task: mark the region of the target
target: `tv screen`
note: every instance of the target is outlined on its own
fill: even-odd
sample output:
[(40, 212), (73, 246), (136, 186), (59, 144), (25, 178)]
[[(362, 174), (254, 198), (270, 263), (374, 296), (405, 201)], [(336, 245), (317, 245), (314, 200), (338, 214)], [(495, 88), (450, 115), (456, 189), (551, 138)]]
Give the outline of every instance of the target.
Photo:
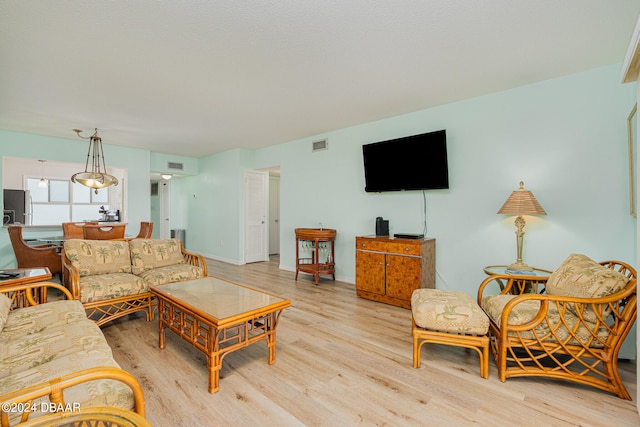
[(442, 189), (449, 189), (446, 141), (446, 130), (432, 132), (405, 137), (363, 145), (363, 152), (365, 179), (365, 192), (375, 192)]

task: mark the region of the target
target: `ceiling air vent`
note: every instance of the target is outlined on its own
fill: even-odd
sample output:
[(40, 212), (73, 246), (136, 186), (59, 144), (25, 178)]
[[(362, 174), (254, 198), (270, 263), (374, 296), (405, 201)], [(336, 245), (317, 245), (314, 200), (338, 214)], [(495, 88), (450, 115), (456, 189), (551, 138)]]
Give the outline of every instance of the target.
[(184, 166), (183, 167), (183, 163), (171, 162), (169, 161), (167, 164), (167, 168), (170, 169), (179, 170), (183, 170)]
[(324, 140), (314, 141), (312, 144), (312, 152), (320, 151), (329, 149), (328, 148), (328, 141), (329, 140), (325, 139)]

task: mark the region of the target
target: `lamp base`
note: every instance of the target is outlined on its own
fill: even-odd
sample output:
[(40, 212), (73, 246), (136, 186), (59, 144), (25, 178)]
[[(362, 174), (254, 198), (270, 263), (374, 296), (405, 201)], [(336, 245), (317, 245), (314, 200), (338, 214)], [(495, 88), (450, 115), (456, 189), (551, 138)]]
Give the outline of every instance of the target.
[(506, 267), (507, 270), (518, 271), (532, 271), (533, 269), (529, 266), (520, 260)]

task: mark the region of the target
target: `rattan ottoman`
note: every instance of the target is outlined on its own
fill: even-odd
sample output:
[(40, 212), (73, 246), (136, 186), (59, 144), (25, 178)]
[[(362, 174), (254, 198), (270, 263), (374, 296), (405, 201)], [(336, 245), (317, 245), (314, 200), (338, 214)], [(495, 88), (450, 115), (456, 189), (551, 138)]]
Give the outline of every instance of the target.
[(432, 343), (463, 347), (473, 349), (477, 352), (480, 358), (480, 376), (488, 379), (488, 367), (489, 339), (487, 335), (489, 324), (489, 319), (471, 296), (463, 292), (456, 291), (420, 288), (414, 291), (411, 298), (412, 318), (413, 352), (413, 363), (414, 369), (420, 367), (420, 354), (422, 346), (427, 343)]

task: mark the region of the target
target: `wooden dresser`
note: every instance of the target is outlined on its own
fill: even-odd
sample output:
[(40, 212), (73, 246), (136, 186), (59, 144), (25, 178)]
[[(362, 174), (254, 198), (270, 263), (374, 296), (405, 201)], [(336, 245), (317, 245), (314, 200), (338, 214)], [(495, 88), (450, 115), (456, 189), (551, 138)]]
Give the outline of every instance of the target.
[(407, 239), (373, 236), (356, 236), (356, 293), (360, 297), (406, 308), (411, 308), (411, 295), (414, 290), (420, 288), (435, 288), (435, 239), (431, 238), (419, 239)]

